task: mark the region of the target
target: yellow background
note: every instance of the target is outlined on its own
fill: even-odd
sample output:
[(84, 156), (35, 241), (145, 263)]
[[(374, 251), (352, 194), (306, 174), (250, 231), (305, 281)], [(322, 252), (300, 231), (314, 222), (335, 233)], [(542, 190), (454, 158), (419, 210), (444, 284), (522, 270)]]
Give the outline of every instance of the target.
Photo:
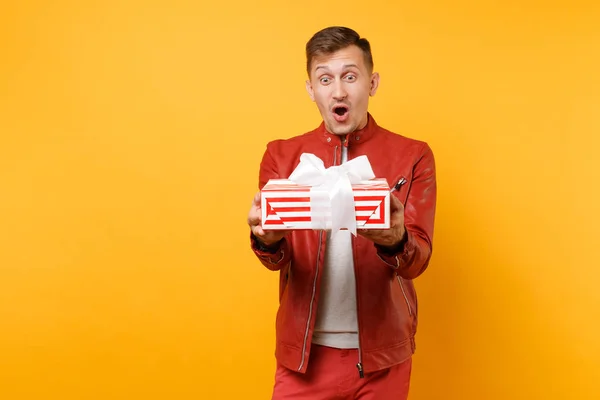
[(420, 305), (420, 323), (410, 399), (600, 399), (600, 329), (599, 150), (600, 140), (600, 5), (592, 1), (530, 1), (476, 2), (458, 1), (344, 2), (72, 1), (4, 2), (0, 11), (0, 399), (268, 399), (272, 388), (277, 275), (262, 268), (249, 251), (245, 218), (257, 184), (258, 165), (267, 140), (300, 134), (318, 125), (320, 116), (304, 90), (304, 43), (317, 29), (334, 24), (350, 25), (372, 41), (375, 63), (383, 79), (370, 111), (387, 128), (430, 143), (437, 157), (439, 188), (434, 257), (429, 270), (416, 281)]

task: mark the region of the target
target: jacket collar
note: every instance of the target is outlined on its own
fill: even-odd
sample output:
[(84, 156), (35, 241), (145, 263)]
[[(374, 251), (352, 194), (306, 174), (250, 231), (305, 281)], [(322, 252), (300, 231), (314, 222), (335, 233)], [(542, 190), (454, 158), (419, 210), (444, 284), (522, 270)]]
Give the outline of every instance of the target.
[[(350, 133), (345, 136), (349, 139), (344, 142), (344, 146), (349, 146), (358, 145), (365, 142), (373, 137), (378, 130), (378, 126), (375, 120), (370, 113), (367, 113), (367, 125), (361, 129)], [(326, 144), (333, 147), (339, 145), (344, 136), (336, 135), (329, 132), (326, 128), (324, 122), (321, 122), (316, 132), (320, 139)]]

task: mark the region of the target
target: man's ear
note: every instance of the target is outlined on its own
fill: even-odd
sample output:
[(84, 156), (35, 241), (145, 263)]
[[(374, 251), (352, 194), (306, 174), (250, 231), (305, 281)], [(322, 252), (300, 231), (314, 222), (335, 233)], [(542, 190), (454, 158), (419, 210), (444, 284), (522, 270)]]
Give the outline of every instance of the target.
[(310, 97), (313, 102), (315, 101), (314, 96), (314, 92), (310, 80), (306, 80), (306, 89)]
[(369, 94), (370, 96), (374, 96), (378, 88), (380, 79), (379, 73), (376, 72), (372, 74), (371, 81), (370, 89)]

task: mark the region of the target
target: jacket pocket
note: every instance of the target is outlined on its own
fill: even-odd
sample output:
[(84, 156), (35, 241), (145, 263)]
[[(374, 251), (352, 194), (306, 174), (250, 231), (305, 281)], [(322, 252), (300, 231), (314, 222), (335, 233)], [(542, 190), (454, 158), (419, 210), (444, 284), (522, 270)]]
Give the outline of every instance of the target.
[(396, 275), (397, 280), (400, 286), (403, 296), (405, 300), (408, 311), (410, 316), (413, 316), (413, 312), (414, 312), (413, 308), (411, 305), (407, 295), (405, 289), (402, 278), (398, 275)]
[(285, 293), (289, 286), (291, 278), (291, 272), (292, 274), (291, 267), (292, 262), (290, 259), (290, 262), (285, 266), (284, 266), (280, 272), (279, 281), (279, 302), (281, 303), (282, 300)]
[(390, 184), (390, 188), (395, 195), (399, 198), (405, 207), (407, 201), (410, 183), (406, 175), (402, 174), (397, 176)]

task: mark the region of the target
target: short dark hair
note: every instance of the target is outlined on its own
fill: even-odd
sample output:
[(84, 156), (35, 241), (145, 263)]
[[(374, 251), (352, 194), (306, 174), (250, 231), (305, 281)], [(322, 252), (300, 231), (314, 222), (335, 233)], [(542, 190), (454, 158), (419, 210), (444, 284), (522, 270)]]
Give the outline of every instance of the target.
[(354, 44), (362, 50), (367, 67), (372, 71), (374, 64), (369, 41), (365, 38), (361, 38), (357, 32), (349, 28), (340, 26), (331, 26), (323, 29), (314, 34), (310, 40), (306, 43), (306, 65), (307, 71), (310, 77), (310, 71), (313, 59), (320, 56), (330, 54)]

